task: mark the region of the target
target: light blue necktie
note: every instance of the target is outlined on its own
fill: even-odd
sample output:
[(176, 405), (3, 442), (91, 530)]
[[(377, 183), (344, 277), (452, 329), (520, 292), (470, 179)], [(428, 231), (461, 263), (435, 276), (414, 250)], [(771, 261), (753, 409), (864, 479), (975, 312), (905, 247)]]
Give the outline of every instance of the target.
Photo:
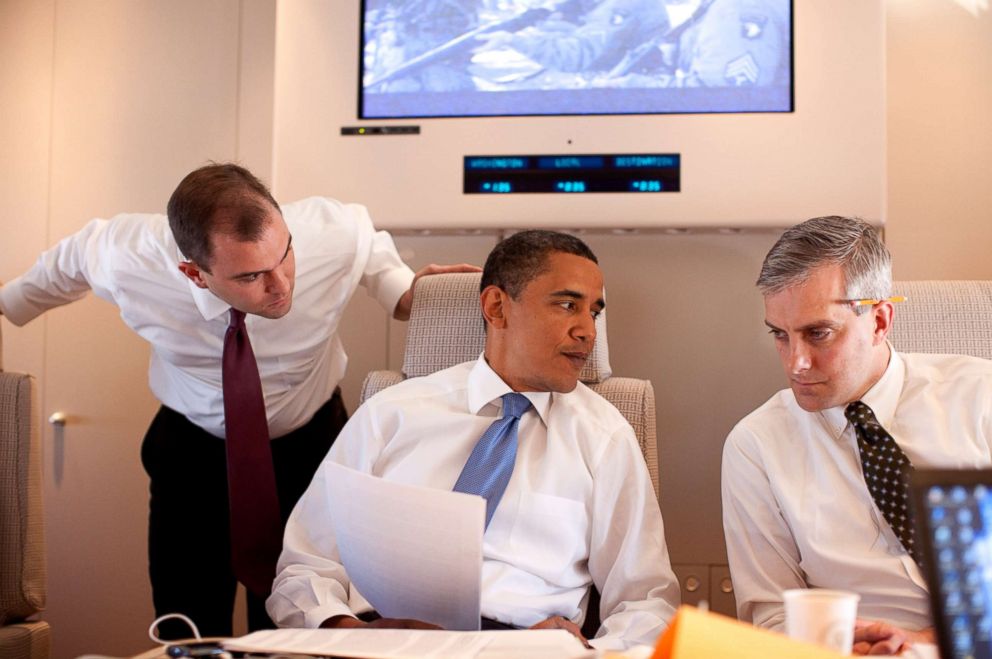
[(491, 424), (477, 443), (467, 461), (454, 487), (454, 491), (479, 495), (485, 498), (487, 503), (485, 524), (487, 528), (504, 492), (512, 474), (517, 450), (517, 432), (520, 418), (530, 406), (530, 401), (520, 393), (509, 393), (502, 396), (503, 406), (503, 416)]

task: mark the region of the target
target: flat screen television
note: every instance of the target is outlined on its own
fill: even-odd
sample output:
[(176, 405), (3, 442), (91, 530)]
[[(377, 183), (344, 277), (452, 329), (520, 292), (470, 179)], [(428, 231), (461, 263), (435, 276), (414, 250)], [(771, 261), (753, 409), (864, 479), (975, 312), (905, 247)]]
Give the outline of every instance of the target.
[(360, 119), (545, 115), (785, 112), (794, 111), (792, 0), (475, 0), (363, 0), (361, 11)]

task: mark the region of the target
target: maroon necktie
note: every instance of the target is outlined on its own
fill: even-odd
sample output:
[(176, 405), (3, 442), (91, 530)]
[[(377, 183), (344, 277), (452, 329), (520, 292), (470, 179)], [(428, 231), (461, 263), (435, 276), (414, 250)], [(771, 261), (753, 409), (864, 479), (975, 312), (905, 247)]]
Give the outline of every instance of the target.
[(264, 402), (258, 370), (245, 325), (245, 313), (232, 308), (230, 322), (225, 335), (222, 365), (222, 371), (231, 531), (232, 565), (236, 578), (257, 596), (264, 597), (269, 594), (275, 575), (275, 567), (281, 548), (281, 525), (279, 504)]

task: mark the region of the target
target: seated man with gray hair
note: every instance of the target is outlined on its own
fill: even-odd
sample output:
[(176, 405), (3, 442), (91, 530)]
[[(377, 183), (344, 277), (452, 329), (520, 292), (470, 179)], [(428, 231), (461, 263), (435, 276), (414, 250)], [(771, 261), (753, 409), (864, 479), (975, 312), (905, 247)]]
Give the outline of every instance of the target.
[(740, 619), (777, 630), (784, 627), (783, 590), (818, 587), (852, 590), (861, 596), (854, 651), (860, 654), (896, 653), (913, 641), (934, 642), (927, 586), (920, 567), (906, 491), (906, 474), (916, 468), (978, 468), (992, 465), (992, 362), (969, 356), (900, 354), (886, 341), (893, 322), (890, 255), (873, 227), (859, 219), (820, 216), (788, 229), (767, 254), (757, 284), (764, 298), (765, 319), (790, 385), (735, 425), (724, 447), (722, 481), (725, 535)]
[(592, 644), (609, 650), (654, 643), (673, 616), (679, 600), (678, 583), (671, 569), (659, 506), (634, 431), (615, 407), (577, 380), (596, 339), (595, 319), (603, 309), (603, 277), (593, 253), (578, 237), (546, 231), (524, 231), (501, 241), (488, 257), (481, 280), (480, 315), (486, 326), (485, 350), (478, 359), (389, 387), (364, 403), (351, 418), (290, 517), (268, 612), (281, 627), (430, 627), (419, 621), (380, 618), (351, 586), (328, 516), (328, 464), (335, 463), (394, 482), (482, 495), (487, 500), (481, 587), (482, 628), (565, 628), (580, 637), (591, 586), (599, 590), (601, 627)]

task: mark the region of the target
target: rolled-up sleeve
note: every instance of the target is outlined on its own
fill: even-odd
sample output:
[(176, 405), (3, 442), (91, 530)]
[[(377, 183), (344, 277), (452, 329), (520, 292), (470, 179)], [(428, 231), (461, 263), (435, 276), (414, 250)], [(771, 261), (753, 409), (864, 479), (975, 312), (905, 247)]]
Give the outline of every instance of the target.
[(412, 270), (403, 263), (396, 250), (390, 235), (384, 231), (377, 231), (373, 239), (373, 248), (362, 282), (379, 304), (391, 314), (394, 310), (401, 296), (409, 289), (414, 277)]
[(332, 523), (329, 517), (327, 500), (326, 469), (322, 466), (317, 472), (311, 484), (292, 512), (285, 530), (283, 550), (279, 560), (272, 592), (266, 603), (267, 612), (279, 627), (316, 628), (325, 620), (336, 615), (351, 615), (348, 603), (349, 579), (340, 560)]
[(730, 434), (724, 448), (722, 464), (722, 497), (724, 530), (739, 619), (764, 628), (782, 630), (784, 626), (784, 607), (781, 593), (787, 589), (807, 587), (800, 565), (799, 551), (790, 529), (778, 508), (767, 476), (758, 459), (746, 449), (754, 438), (748, 430), (738, 425)]
[(108, 234), (111, 224), (108, 220), (91, 220), (83, 229), (44, 252), (27, 272), (0, 287), (0, 311), (15, 325), (23, 325), (50, 309), (70, 303), (83, 297), (93, 288), (108, 298), (109, 293), (104, 275), (106, 261), (110, 258)]
[(368, 242), (359, 241), (368, 245), (368, 252), (361, 275), (360, 282), (367, 290), (370, 296), (376, 299), (383, 308), (392, 314), (400, 298), (410, 287), (414, 278), (414, 273), (403, 261), (398, 253), (391, 235), (387, 231), (374, 231), (366, 209), (362, 206), (350, 205), (360, 216), (360, 223), (373, 232)]
[(373, 438), (379, 438), (370, 401), (360, 407), (342, 430), (308, 488), (296, 505), (287, 523), (284, 535), (283, 548), (276, 570), (276, 577), (266, 607), (271, 618), (279, 627), (316, 628), (326, 619), (339, 615), (355, 615), (350, 606), (350, 580), (341, 561), (330, 512), (327, 463), (333, 462), (367, 473), (371, 471), (373, 457), (381, 443)]
[(635, 644), (653, 645), (672, 619), (680, 600), (679, 585), (670, 564), (661, 513), (643, 458), (632, 431), (628, 427), (615, 435), (594, 473), (595, 489), (589, 570), (601, 595), (600, 609), (602, 620), (600, 632), (590, 643), (599, 650), (624, 649)]

